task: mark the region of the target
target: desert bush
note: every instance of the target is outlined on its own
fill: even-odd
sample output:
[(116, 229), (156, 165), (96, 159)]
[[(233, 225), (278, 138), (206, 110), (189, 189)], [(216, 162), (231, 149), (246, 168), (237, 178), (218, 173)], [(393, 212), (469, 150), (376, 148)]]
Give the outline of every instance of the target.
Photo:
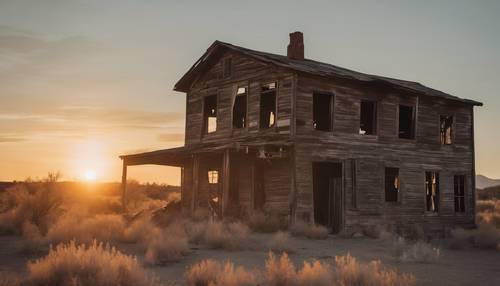
[(498, 228), (500, 228), (500, 207), (499, 209), (494, 211), (494, 212), (487, 211), (483, 212), (477, 214), (478, 222), (480, 224), (489, 224), (494, 226)]
[(414, 275), (403, 273), (399, 273), (394, 270), (384, 267), (380, 261), (372, 261), (368, 263), (360, 263), (353, 257), (349, 253), (345, 256), (339, 256), (335, 257), (334, 283), (331, 285), (362, 285), (385, 286), (415, 285), (416, 281)]
[(328, 229), (327, 229), (323, 226), (311, 224), (306, 223), (301, 221), (296, 221), (289, 229), (292, 235), (297, 236), (306, 237), (310, 239), (326, 239), (328, 236)]
[(268, 257), (265, 264), (266, 272), (266, 278), (269, 285), (271, 286), (294, 285), (297, 280), (297, 275), (295, 267), (293, 263), (289, 258), (287, 253), (283, 253), (280, 257), (276, 257), (272, 252), (269, 252)]
[(295, 252), (290, 244), (290, 236), (288, 232), (278, 231), (272, 236), (268, 246), (269, 249), (275, 252), (285, 252), (290, 253)]
[(22, 234), (23, 225), (27, 222), (32, 224), (39, 228), (42, 234), (46, 233), (49, 225), (51, 225), (60, 214), (61, 210), (62, 200), (59, 192), (54, 186), (54, 182), (45, 182), (37, 185), (37, 189), (32, 190), (24, 184), (18, 184), (10, 188), (1, 195), (0, 202), (1, 207), (0, 220), (0, 232), (18, 234)]
[(275, 232), (284, 229), (286, 226), (282, 223), (277, 215), (267, 214), (260, 211), (250, 213), (246, 219), (246, 224), (253, 230), (251, 231), (266, 233)]
[(67, 213), (56, 222), (49, 230), (47, 234), (47, 238), (51, 243), (67, 242), (71, 240), (75, 240), (78, 242), (90, 242), (95, 239), (95, 240), (105, 242), (112, 242), (121, 241), (124, 236), (125, 223), (123, 219), (120, 215), (110, 214), (103, 214), (92, 216), (88, 216), (87, 214), (73, 211)]
[(500, 202), (500, 201), (495, 200), (491, 199), (493, 200), (478, 200), (476, 203), (476, 210), (479, 214), (479, 212), (484, 212), (488, 211), (493, 212), (495, 209), (497, 201), (499, 204)]
[(55, 249), (51, 249), (47, 256), (37, 260), (28, 263), (28, 274), (26, 280), (26, 285), (90, 285), (97, 286), (120, 285), (124, 286), (145, 285), (154, 285), (158, 282), (141, 267), (134, 257), (123, 254), (108, 245), (104, 246), (93, 241), (89, 246), (83, 245), (78, 245), (72, 240), (69, 244), (59, 244)]
[(223, 266), (215, 260), (210, 259), (208, 260), (204, 260), (190, 267), (185, 274), (188, 286), (206, 286), (210, 285), (217, 286), (249, 286), (258, 285), (257, 279), (255, 273), (252, 271), (248, 271), (242, 266), (235, 267), (233, 263), (229, 261), (225, 262)]
[(317, 260), (310, 262), (304, 262), (303, 266), (297, 273), (297, 281), (296, 285), (324, 286), (328, 286), (333, 284), (334, 277), (332, 269), (330, 265), (321, 262)]
[(10, 272), (0, 271), (0, 286), (20, 286), (22, 281), (21, 277), (18, 274)]
[(180, 260), (187, 252), (189, 248), (188, 245), (188, 240), (184, 228), (178, 225), (172, 225), (164, 230), (157, 227), (153, 228), (150, 232), (146, 233), (147, 237), (143, 239), (145, 241), (146, 249), (144, 260), (146, 264), (152, 265), (155, 264), (163, 264)]
[(217, 222), (212, 223), (207, 224), (203, 238), (204, 243), (205, 243), (212, 248), (234, 250), (239, 250), (252, 248), (253, 244), (250, 238), (250, 229), (244, 224), (240, 222), (229, 223)]
[(455, 228), (457, 229), (452, 229), (450, 232), (450, 237), (447, 242), (448, 242), (448, 247), (452, 249), (462, 249), (473, 244), (473, 234), (470, 230), (466, 230), (461, 228)]
[(401, 261), (410, 262), (428, 263), (435, 262), (439, 259), (440, 255), (440, 249), (437, 247), (435, 247), (428, 243), (421, 240), (415, 241), (408, 241), (401, 237), (394, 237), (392, 245), (393, 254), (395, 258)]

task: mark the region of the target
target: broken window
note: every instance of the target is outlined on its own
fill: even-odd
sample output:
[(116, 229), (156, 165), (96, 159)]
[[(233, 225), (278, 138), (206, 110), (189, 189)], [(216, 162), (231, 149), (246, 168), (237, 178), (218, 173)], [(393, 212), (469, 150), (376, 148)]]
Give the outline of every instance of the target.
[(223, 68), (222, 72), (223, 76), (224, 79), (229, 78), (232, 74), (232, 58), (225, 58), (223, 61)]
[(410, 139), (414, 139), (415, 134), (415, 115), (414, 108), (413, 106), (399, 105), (399, 138)]
[(263, 85), (261, 89), (260, 104), (260, 129), (264, 129), (272, 127), (275, 125), (276, 117), (276, 89), (277, 85), (276, 82)]
[(236, 128), (245, 128), (246, 126), (247, 104), (247, 88), (245, 87), (239, 87), (236, 95), (233, 107), (233, 127)]
[(326, 131), (331, 131), (332, 123), (332, 101), (333, 95), (325, 93), (313, 93), (313, 127), (315, 130)]
[(399, 169), (397, 168), (392, 168), (388, 167), (386, 168), (385, 169), (385, 201), (388, 202), (397, 202), (398, 200), (398, 196), (400, 188)]
[(360, 106), (360, 123), (359, 134), (365, 135), (372, 135), (376, 133), (377, 112), (376, 111), (376, 102), (370, 101), (362, 100)]
[(452, 144), (453, 128), (453, 116), (444, 115), (440, 115), (440, 140), (442, 145), (447, 145)]
[(208, 173), (208, 182), (211, 184), (217, 184), (218, 182), (218, 171), (216, 170), (209, 170)]
[(465, 212), (465, 176), (463, 175), (455, 175), (454, 178), (454, 196), (455, 212)]
[(429, 212), (438, 212), (439, 210), (439, 173), (437, 172), (425, 172), (426, 200), (426, 210)]
[(204, 132), (205, 134), (215, 132), (217, 128), (217, 95), (213, 95), (209, 96), (204, 97)]

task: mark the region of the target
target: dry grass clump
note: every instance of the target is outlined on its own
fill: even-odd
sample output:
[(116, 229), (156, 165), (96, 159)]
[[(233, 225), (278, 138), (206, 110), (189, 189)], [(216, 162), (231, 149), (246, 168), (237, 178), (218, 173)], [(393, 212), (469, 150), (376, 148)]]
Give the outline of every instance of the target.
[(285, 252), (290, 253), (295, 252), (290, 244), (290, 235), (288, 232), (278, 231), (272, 236), (268, 246), (269, 249), (275, 252)]
[(0, 271), (0, 286), (20, 286), (21, 284), (21, 279), (19, 275), (15, 273), (10, 272)]
[(416, 278), (411, 274), (399, 273), (394, 270), (384, 267), (380, 261), (374, 261), (367, 263), (359, 263), (355, 258), (348, 254), (345, 256), (337, 256), (335, 259), (335, 270), (334, 274), (336, 283), (332, 285), (362, 285), (385, 286), (391, 286), (414, 285), (416, 284)]
[(259, 211), (249, 214), (246, 220), (246, 224), (255, 232), (269, 233), (284, 229), (284, 224), (282, 223), (277, 215), (266, 214), (266, 213)]
[(141, 267), (134, 257), (123, 254), (108, 245), (103, 246), (103, 244), (94, 242), (88, 246), (84, 245), (78, 245), (72, 240), (69, 244), (59, 244), (55, 249), (51, 249), (48, 255), (33, 262), (28, 262), (28, 274), (26, 278), (26, 285), (87, 285), (100, 286), (116, 285), (129, 286), (156, 285), (157, 282)]
[(233, 263), (229, 261), (225, 262), (223, 266), (218, 262), (209, 258), (208, 260), (204, 260), (190, 267), (185, 274), (186, 279), (188, 286), (206, 286), (210, 285), (215, 286), (249, 286), (258, 285), (255, 271), (249, 271), (242, 267), (241, 266), (235, 267)]
[(289, 285), (294, 285), (297, 281), (297, 274), (295, 266), (289, 258), (287, 253), (283, 253), (280, 257), (276, 257), (272, 252), (269, 252), (268, 257), (265, 264), (266, 272), (265, 276), (267, 281), (270, 286)]
[(401, 261), (408, 262), (430, 263), (438, 261), (440, 257), (440, 249), (437, 247), (435, 247), (429, 243), (419, 240), (414, 242), (410, 242), (401, 237), (395, 237), (392, 244), (393, 253), (396, 258)]
[(73, 212), (68, 212), (55, 223), (49, 230), (47, 234), (47, 239), (53, 243), (67, 242), (71, 240), (88, 243), (94, 240), (106, 242), (112, 242), (121, 241), (124, 235), (125, 223), (122, 216), (114, 214), (102, 214), (93, 216), (89, 216), (85, 214)]
[(165, 229), (161, 229), (157, 227), (152, 229), (150, 233), (146, 233), (147, 237), (145, 239), (146, 250), (144, 259), (145, 263), (150, 265), (157, 264), (162, 264), (179, 261), (188, 251), (189, 248), (187, 236), (183, 228), (177, 225), (173, 225)]
[(254, 242), (251, 238), (251, 232), (248, 226), (240, 222), (233, 222), (229, 223), (225, 222), (196, 222), (192, 223), (185, 223), (188, 236), (191, 243), (204, 244), (212, 248), (216, 249), (239, 250), (252, 249), (255, 247)]
[(311, 239), (326, 239), (328, 236), (328, 229), (327, 229), (323, 226), (313, 224), (309, 224), (302, 221), (298, 221), (291, 225), (289, 229), (292, 235), (296, 236), (305, 237)]
[(495, 227), (494, 225), (486, 224), (479, 224), (477, 229), (473, 229), (467, 230), (459, 228), (455, 229), (451, 231), (451, 237), (448, 241), (448, 246), (453, 249), (462, 249), (471, 246), (487, 249), (500, 249), (500, 229)]

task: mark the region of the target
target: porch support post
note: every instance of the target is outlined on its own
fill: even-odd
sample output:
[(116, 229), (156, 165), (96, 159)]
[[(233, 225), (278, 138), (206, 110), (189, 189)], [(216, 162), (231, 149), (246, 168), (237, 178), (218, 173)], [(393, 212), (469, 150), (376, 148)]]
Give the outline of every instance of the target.
[(222, 171), (223, 171), (222, 177), (223, 181), (222, 182), (222, 214), (223, 218), (228, 206), (229, 202), (230, 182), (230, 149), (226, 149), (224, 152), (223, 157)]
[(123, 212), (126, 212), (127, 196), (127, 163), (125, 159), (123, 159), (122, 176), (121, 188), (122, 194), (122, 206)]
[(193, 165), (192, 163), (193, 170), (192, 168), (193, 175), (192, 182), (192, 187), (191, 206), (191, 214), (194, 215), (196, 208), (196, 204), (197, 198), (199, 191), (199, 172), (200, 160), (199, 155), (195, 154), (193, 156)]

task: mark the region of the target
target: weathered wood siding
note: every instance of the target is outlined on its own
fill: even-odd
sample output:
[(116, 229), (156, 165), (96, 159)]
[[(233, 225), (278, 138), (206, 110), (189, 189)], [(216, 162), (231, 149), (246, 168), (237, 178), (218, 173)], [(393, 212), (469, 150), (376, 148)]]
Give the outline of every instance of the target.
[[(474, 220), (472, 179), (473, 175), (472, 110), (469, 105), (388, 89), (382, 86), (366, 86), (345, 81), (324, 80), (303, 75), (298, 75), (296, 102), (295, 166), (297, 194), (296, 218), (313, 217), (313, 200), (312, 161), (344, 161), (345, 219), (344, 223), (347, 228), (367, 224), (406, 224), (426, 222), (429, 228), (458, 224), (472, 224)], [(317, 131), (313, 129), (313, 113), (312, 98), (313, 92), (330, 92), (334, 94), (333, 130), (329, 132)], [(425, 171), (440, 171), (440, 210), (438, 214), (429, 214), (425, 212)], [(398, 107), (399, 103), (416, 106), (416, 139), (412, 140), (398, 138)], [(360, 99), (377, 100), (377, 135), (359, 135)], [(385, 166), (399, 168), (401, 183), (399, 202), (395, 203), (385, 202), (384, 181)], [(454, 200), (453, 175), (466, 174), (466, 214), (458, 214), (454, 212)], [(455, 134), (453, 145), (441, 146), (439, 135), (439, 118), (441, 114), (453, 114), (455, 123), (454, 130)], [(352, 175), (356, 178), (353, 186)]]
[[(185, 141), (187, 145), (203, 143), (211, 143), (246, 142), (250, 140), (258, 142), (264, 142), (271, 137), (277, 140), (287, 139), (290, 135), (291, 109), (293, 85), (293, 73), (273, 67), (237, 53), (228, 52), (199, 79), (195, 83), (187, 95), (186, 136)], [(277, 113), (276, 126), (265, 130), (259, 130), (260, 95), (262, 84), (278, 81), (277, 100)], [(238, 87), (247, 87), (247, 127), (242, 129), (233, 129), (232, 124), (232, 108)], [(217, 131), (209, 134), (203, 134), (203, 97), (216, 94), (218, 98)], [(226, 79), (222, 79), (222, 66), (223, 58), (231, 57), (233, 65), (232, 77)]]

